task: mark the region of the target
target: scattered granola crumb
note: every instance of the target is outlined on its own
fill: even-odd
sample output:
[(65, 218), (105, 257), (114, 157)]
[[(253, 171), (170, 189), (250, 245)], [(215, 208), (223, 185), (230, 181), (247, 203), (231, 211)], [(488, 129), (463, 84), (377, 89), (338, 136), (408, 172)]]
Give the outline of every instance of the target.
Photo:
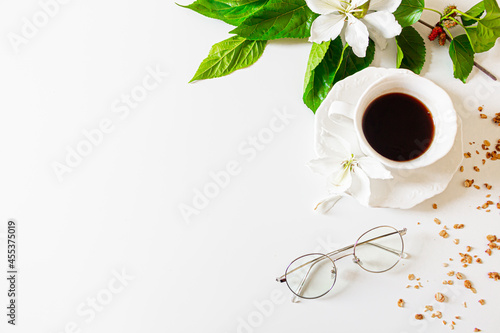
[(487, 116), (484, 114), (480, 114), (480, 118), (483, 119), (487, 119)]
[(447, 267), (450, 265), (447, 263), (443, 263), (443, 267)]
[(404, 300), (403, 299), (399, 299), (397, 303), (398, 307), (404, 307)]
[(480, 299), (478, 302), (482, 305), (484, 305), (485, 304), (485, 300), (484, 299)]
[(409, 273), (408, 278), (410, 281), (415, 279), (415, 275), (414, 274), (410, 274)]
[(425, 305), (425, 311), (423, 312), (432, 311), (433, 311), (433, 306), (431, 305)]
[(464, 185), (467, 189), (468, 188), (472, 186), (474, 182), (474, 179), (467, 179), (464, 181)]
[(440, 294), (439, 292), (435, 294), (435, 297), (436, 301), (440, 302), (444, 302), (445, 301), (445, 297), (441, 292)]
[(445, 230), (441, 230), (439, 233), (440, 236), (444, 238), (447, 238), (449, 235)]
[(439, 225), (441, 224), (441, 222), (438, 218), (434, 218), (434, 222)]
[(479, 172), (480, 172), (480, 169), (476, 166), (473, 167), (474, 171)]
[(481, 330), (477, 328), (476, 329), (475, 327), (474, 332), (480, 332)]
[(462, 318), (459, 316), (455, 316), (455, 319), (460, 320)]
[(421, 314), (416, 314), (415, 317), (415, 319), (420, 320), (421, 320), (425, 317)]
[(497, 240), (497, 237), (494, 235), (489, 235), (486, 237), (488, 241), (493, 242)]
[(463, 305), (466, 309), (467, 307), (467, 303), (465, 302), (463, 302)]
[(436, 203), (433, 203), (432, 206), (433, 209), (437, 209), (438, 208)]
[(454, 239), (454, 241), (453, 242), (458, 245), (459, 243), (459, 239)]
[(496, 113), (494, 119), (493, 117), (493, 121), (495, 124), (499, 124), (500, 127), (500, 113)]
[(456, 229), (463, 229), (464, 228), (464, 224), (455, 224), (454, 227)]
[(471, 158), (471, 153), (470, 152), (466, 152), (465, 154), (464, 152), (464, 157), (467, 158)]
[(481, 258), (477, 258), (476, 261), (478, 263), (482, 263), (482, 259)]
[(466, 249), (467, 252), (470, 252), (471, 251), (471, 247), (469, 246), (467, 246)]
[(489, 272), (488, 275), (488, 277), (495, 280), (496, 281), (500, 280), (500, 274), (497, 272)]
[(449, 276), (451, 276), (455, 275), (455, 272), (454, 271), (450, 271), (446, 274)]
[(460, 166), (460, 170), (459, 168), (460, 172), (462, 172), (464, 171), (464, 167), (462, 166)]
[(479, 106), (478, 109), (479, 112), (483, 111), (483, 107), (481, 106)]
[(475, 188), (479, 190), (481, 188), (477, 185), (473, 185), (474, 187)]
[(465, 278), (463, 274), (459, 272), (456, 273), (456, 278), (459, 280), (463, 280)]
[(442, 318), (442, 313), (440, 311), (436, 311), (432, 316), (433, 318), (436, 317), (440, 319)]

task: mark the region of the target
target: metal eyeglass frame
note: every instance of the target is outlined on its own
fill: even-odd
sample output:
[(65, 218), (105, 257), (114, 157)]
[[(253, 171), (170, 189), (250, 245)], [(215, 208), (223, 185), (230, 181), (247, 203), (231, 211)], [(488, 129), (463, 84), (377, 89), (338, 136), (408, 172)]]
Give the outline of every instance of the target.
[[(325, 295), (334, 287), (337, 276), (337, 269), (335, 263), (338, 260), (353, 255), (353, 262), (366, 271), (374, 273), (383, 273), (393, 268), (402, 258), (406, 258), (407, 256), (404, 252), (404, 244), (403, 237), (406, 233), (407, 229), (398, 230), (391, 226), (383, 225), (370, 229), (361, 235), (354, 244), (333, 251), (326, 254), (318, 253), (311, 253), (298, 257), (291, 262), (282, 276), (276, 278), (276, 281), (282, 283), (286, 282), (288, 287), (294, 295), (292, 301), (295, 302), (297, 297), (307, 299), (315, 299)], [(300, 295), (309, 274), (315, 264), (325, 259), (326, 258), (332, 262), (333, 267), (332, 274), (336, 275), (331, 287), (321, 295), (313, 297), (307, 297)], [(356, 245), (368, 244), (386, 250), (400, 257), (391, 267), (381, 271), (374, 271), (367, 269), (360, 264), (360, 260), (356, 255)], [(295, 271), (309, 264), (312, 266), (310, 267), (299, 285), (297, 293), (295, 292), (287, 282), (286, 275)], [(395, 234), (399, 234), (402, 244), (401, 252), (379, 244), (368, 243), (384, 237), (390, 236)], [(363, 236), (372, 231), (384, 227), (394, 229), (394, 232), (392, 232), (369, 239), (360, 243), (358, 242)], [(316, 254), (321, 256), (321, 257), (314, 259), (303, 264), (289, 272), (288, 270), (295, 261), (306, 256)], [(354, 249), (352, 253), (345, 254), (335, 259), (330, 258), (333, 256), (341, 253), (350, 249)]]

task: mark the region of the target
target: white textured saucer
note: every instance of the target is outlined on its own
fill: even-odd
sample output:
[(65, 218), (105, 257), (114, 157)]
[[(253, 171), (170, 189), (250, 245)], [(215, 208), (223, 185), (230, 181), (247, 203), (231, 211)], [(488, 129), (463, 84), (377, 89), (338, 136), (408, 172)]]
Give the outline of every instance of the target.
[[(454, 145), (448, 154), (433, 164), (419, 169), (408, 170), (387, 168), (391, 171), (394, 179), (385, 180), (371, 179), (371, 194), (369, 205), (373, 207), (383, 207), (408, 209), (444, 191), (463, 160), (462, 130), (461, 121), (458, 116), (458, 127)], [(355, 105), (362, 94), (371, 83), (389, 74), (407, 70), (369, 67), (337, 83), (332, 89), (316, 113), (315, 122), (315, 148), (319, 153), (319, 136), (322, 127), (333, 133), (341, 136), (352, 144), (359, 144), (354, 128), (354, 123), (340, 125), (330, 120), (327, 113), (333, 101), (342, 101)]]

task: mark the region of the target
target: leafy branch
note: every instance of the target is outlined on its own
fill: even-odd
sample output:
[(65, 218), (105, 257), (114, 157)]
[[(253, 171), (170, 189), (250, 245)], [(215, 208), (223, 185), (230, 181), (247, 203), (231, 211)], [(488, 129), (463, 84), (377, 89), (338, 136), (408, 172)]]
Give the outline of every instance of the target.
[[(184, 7), (208, 17), (221, 20), (236, 27), (229, 32), (234, 36), (214, 45), (191, 81), (221, 77), (253, 64), (262, 56), (268, 40), (284, 38), (295, 38), (302, 39), (310, 37), (312, 22), (319, 17), (309, 8), (304, 0), (198, 0)], [(460, 10), (455, 6), (447, 6), (442, 12), (432, 8), (426, 8), (424, 0), (403, 0), (393, 15), (402, 28), (400, 35), (396, 36), (397, 54), (396, 67), (408, 69), (419, 74), (423, 68), (426, 58), (426, 49), (424, 39), (413, 27), (417, 22), (428, 27), (431, 31), (427, 38), (432, 41), (436, 40), (441, 45), (449, 44), (449, 54), (454, 68), (454, 77), (465, 83), (474, 66), (494, 80), (498, 80), (493, 74), (474, 61), (475, 54), (488, 51), (493, 47), (500, 36), (500, 8), (495, 0), (482, 0), (465, 12)], [(357, 57), (349, 45), (338, 38), (320, 44), (312, 43), (304, 81), (303, 101), (314, 113), (321, 104), (335, 83), (369, 66), (374, 59), (375, 43), (370, 39), (365, 58)], [(440, 15), (435, 25), (422, 21), (421, 16), (425, 9)], [(370, 7), (366, 3), (356, 14), (363, 16)], [(462, 29), (456, 31), (457, 26)]]

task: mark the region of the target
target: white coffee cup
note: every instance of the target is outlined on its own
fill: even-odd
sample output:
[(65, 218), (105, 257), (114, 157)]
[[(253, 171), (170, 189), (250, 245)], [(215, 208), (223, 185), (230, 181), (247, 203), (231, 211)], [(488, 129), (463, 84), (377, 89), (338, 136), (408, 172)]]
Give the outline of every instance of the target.
[[(346, 116), (353, 119), (356, 133), (361, 149), (366, 155), (374, 157), (387, 166), (396, 169), (414, 169), (428, 166), (445, 156), (451, 149), (454, 143), (457, 131), (457, 115), (450, 98), (444, 90), (431, 81), (406, 70), (401, 70), (385, 76), (371, 84), (363, 93), (355, 106), (340, 102), (334, 102), (331, 107), (330, 112), (331, 117), (340, 116)], [(363, 117), (369, 104), (379, 97), (391, 93), (401, 93), (412, 96), (424, 104), (431, 114), (434, 125), (434, 136), (428, 148), (419, 156), (413, 159), (405, 161), (399, 161), (388, 159), (377, 152), (368, 142), (363, 131)]]

